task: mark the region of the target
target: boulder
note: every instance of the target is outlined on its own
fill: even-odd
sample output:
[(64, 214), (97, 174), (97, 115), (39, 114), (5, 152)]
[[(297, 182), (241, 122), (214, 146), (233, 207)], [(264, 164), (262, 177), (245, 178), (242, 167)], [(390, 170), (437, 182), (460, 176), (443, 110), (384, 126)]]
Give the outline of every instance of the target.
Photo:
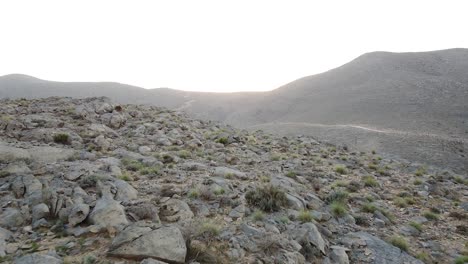
[(423, 262), (415, 258), (398, 248), (376, 237), (365, 232), (348, 233), (343, 239), (343, 243), (348, 247), (351, 248), (350, 259), (350, 263), (370, 263), (377, 264), (381, 263), (392, 264), (423, 264)]
[(64, 262), (63, 261), (53, 256), (40, 254), (38, 253), (33, 253), (35, 254), (31, 254), (23, 256), (13, 261), (14, 264), (61, 264)]
[(2, 212), (0, 215), (0, 227), (6, 228), (17, 227), (21, 226), (24, 222), (25, 220), (22, 214), (19, 209), (13, 208), (8, 208)]
[(32, 217), (33, 223), (40, 219), (44, 218), (48, 216), (50, 212), (48, 207), (46, 204), (42, 203), (41, 203), (39, 204), (38, 204), (33, 207), (32, 208)]
[(213, 176), (228, 178), (234, 177), (242, 180), (246, 180), (249, 179), (249, 178), (247, 174), (234, 169), (229, 168), (225, 167), (217, 167), (214, 169)]
[(311, 245), (319, 249), (321, 253), (325, 255), (326, 251), (327, 243), (322, 237), (316, 226), (312, 223), (305, 223), (297, 227), (294, 227), (288, 231), (289, 236), (293, 239), (299, 243), (304, 246)]
[(90, 206), (86, 204), (82, 203), (78, 203), (80, 204), (75, 204), (72, 208), (68, 217), (68, 222), (71, 227), (73, 227), (80, 223), (84, 221), (88, 215), (90, 210)]
[(109, 226), (116, 227), (120, 227), (129, 223), (126, 217), (124, 207), (118, 202), (108, 197), (103, 197), (96, 202), (96, 205), (92, 211), (89, 215), (89, 220), (92, 224), (101, 226), (105, 227)]
[(116, 179), (118, 180), (113, 181), (117, 191), (115, 195), (114, 199), (118, 201), (126, 202), (137, 199), (138, 195), (138, 191), (128, 183), (126, 181), (120, 180)]
[(125, 258), (135, 260), (142, 260), (148, 258), (152, 258), (170, 263), (185, 263), (185, 260), (187, 252), (186, 244), (181, 232), (177, 227), (171, 226), (141, 226), (137, 223), (126, 228), (115, 237), (108, 253), (109, 256), (114, 257)]
[(193, 218), (194, 215), (187, 203), (184, 201), (176, 199), (169, 199), (169, 200), (162, 204), (161, 209), (160, 216), (162, 220), (170, 222), (176, 222), (180, 220), (187, 220)]

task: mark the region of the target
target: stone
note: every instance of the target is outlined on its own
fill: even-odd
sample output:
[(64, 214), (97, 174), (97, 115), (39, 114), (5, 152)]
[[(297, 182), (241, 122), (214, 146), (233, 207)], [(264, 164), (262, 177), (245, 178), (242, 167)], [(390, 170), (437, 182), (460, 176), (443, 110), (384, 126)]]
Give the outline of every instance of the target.
[(90, 210), (90, 206), (86, 204), (82, 203), (78, 203), (80, 204), (75, 204), (72, 208), (68, 216), (68, 222), (71, 227), (73, 227), (82, 222), (86, 219), (88, 215)]
[(342, 247), (336, 246), (332, 246), (331, 249), (330, 258), (332, 262), (332, 263), (339, 264), (349, 264), (349, 258), (346, 252), (349, 249)]
[(6, 208), (0, 215), (0, 227), (6, 228), (17, 227), (22, 226), (25, 221), (25, 220), (22, 214), (19, 209), (13, 208)]
[(32, 254), (26, 255), (14, 260), (13, 264), (61, 264), (64, 262), (63, 261), (53, 256), (40, 254), (39, 253), (36, 253)]
[(50, 212), (48, 207), (46, 204), (42, 203), (41, 203), (39, 204), (38, 204), (33, 207), (32, 208), (32, 217), (33, 223), (42, 218), (44, 218), (48, 216)]
[(107, 227), (107, 226), (118, 227), (124, 226), (128, 224), (128, 221), (125, 214), (125, 210), (123, 206), (118, 202), (108, 197), (103, 197), (97, 201), (95, 206), (92, 211), (89, 215), (89, 219), (92, 224)]
[(140, 227), (135, 224), (125, 229), (115, 237), (108, 253), (109, 256), (136, 260), (142, 260), (148, 258), (152, 258), (171, 263), (185, 263), (185, 259), (187, 251), (185, 240), (181, 232), (178, 228), (173, 226), (149, 227)]
[(180, 220), (187, 220), (192, 219), (194, 215), (190, 208), (186, 202), (178, 199), (169, 199), (169, 200), (163, 203), (160, 210), (160, 214), (161, 220), (171, 222), (176, 222)]
[(229, 178), (234, 177), (242, 180), (246, 180), (250, 178), (248, 176), (247, 174), (234, 169), (229, 168), (225, 167), (216, 167), (213, 172), (213, 176), (221, 177), (225, 178)]
[(138, 195), (138, 191), (127, 182), (122, 180), (117, 179), (113, 182), (117, 190), (114, 199), (118, 201), (126, 202), (137, 199)]
[[(348, 233), (344, 239), (346, 243), (352, 246), (350, 256), (350, 263), (367, 263), (378, 264), (382, 263), (391, 264), (423, 264), (423, 262), (415, 258), (398, 248), (376, 237), (365, 232)], [(366, 250), (362, 250), (362, 245), (366, 245)]]
[(291, 238), (295, 240), (302, 245), (309, 243), (319, 249), (322, 254), (326, 255), (326, 250), (327, 244), (321, 235), (316, 226), (312, 223), (305, 223), (297, 227), (288, 230), (288, 233)]
[(140, 264), (167, 264), (169, 263), (153, 259), (147, 258), (149, 259), (145, 259), (140, 262)]

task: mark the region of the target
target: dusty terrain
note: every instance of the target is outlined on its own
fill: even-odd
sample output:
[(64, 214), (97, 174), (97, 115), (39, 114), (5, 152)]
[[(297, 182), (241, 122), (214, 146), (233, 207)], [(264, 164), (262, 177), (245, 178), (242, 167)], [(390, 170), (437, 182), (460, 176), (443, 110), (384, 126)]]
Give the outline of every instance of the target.
[(463, 175), (385, 158), (378, 152), (357, 152), (342, 146), (323, 143), (307, 136), (282, 137), (259, 131), (241, 130), (211, 121), (196, 120), (181, 112), (148, 105), (121, 105), (104, 98), (77, 99), (55, 97), (30, 100), (0, 100), (0, 261), (8, 263), (335, 263), (451, 263), (468, 258), (468, 179)]

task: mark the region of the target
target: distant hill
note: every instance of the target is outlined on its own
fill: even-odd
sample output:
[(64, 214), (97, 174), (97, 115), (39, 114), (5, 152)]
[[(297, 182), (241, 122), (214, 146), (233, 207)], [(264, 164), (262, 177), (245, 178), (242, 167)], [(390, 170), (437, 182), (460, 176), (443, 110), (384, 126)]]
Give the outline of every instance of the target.
[(342, 66), (327, 72), (299, 79), (270, 92), (221, 94), (186, 92), (169, 89), (154, 89), (146, 90), (138, 87), (116, 83), (70, 83), (50, 82), (23, 75), (11, 75), (0, 77), (0, 97), (25, 97), (70, 96), (74, 97), (107, 96), (118, 102), (126, 103), (153, 104), (186, 111), (196, 117), (218, 120), (243, 128), (260, 129), (287, 134), (310, 134), (321, 140), (331, 141), (366, 150), (375, 150), (391, 156), (463, 171), (468, 171), (468, 65), (468, 49), (452, 49), (440, 51), (407, 53), (374, 52), (365, 54)]

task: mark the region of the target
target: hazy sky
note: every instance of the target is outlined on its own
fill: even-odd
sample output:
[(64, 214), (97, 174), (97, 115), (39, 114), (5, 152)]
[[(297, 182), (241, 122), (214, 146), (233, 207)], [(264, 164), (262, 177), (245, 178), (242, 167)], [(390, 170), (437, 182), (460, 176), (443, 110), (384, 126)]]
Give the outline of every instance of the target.
[(301, 77), (321, 72), (341, 65), (365, 52), (380, 50), (401, 52), (406, 51), (422, 51), (460, 47), (468, 48), (468, 1), (430, 0), (380, 1), (376, 0), (312, 1), (275, 0), (260, 1), (252, 0), (214, 1), (140, 0), (127, 1), (105, 0), (50, 1), (46, 0), (0, 0), (0, 74), (21, 73), (35, 76), (44, 79), (62, 81), (114, 81), (141, 86), (146, 88), (165, 87), (187, 90), (210, 91), (270, 90)]

